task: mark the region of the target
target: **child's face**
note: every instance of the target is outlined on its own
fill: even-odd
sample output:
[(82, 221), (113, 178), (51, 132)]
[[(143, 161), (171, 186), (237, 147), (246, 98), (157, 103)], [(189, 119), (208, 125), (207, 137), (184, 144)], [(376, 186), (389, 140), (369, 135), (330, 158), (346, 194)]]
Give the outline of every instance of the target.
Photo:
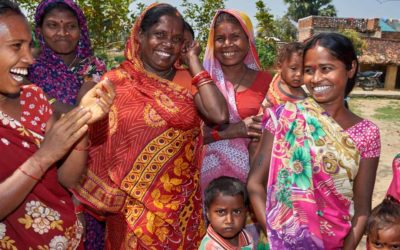
[(285, 82), (290, 86), (296, 88), (296, 87), (300, 87), (303, 83), (303, 73), (302, 60), (303, 60), (302, 56), (298, 53), (292, 53), (290, 57), (285, 60), (280, 66), (281, 70), (281, 76), (284, 82)]
[(33, 59), (31, 51), (31, 34), (29, 25), (24, 17), (11, 12), (7, 12), (0, 16), (0, 54), (2, 59), (0, 61), (0, 94), (16, 94), (20, 92), (20, 88), (23, 83), (23, 76), (27, 75), (28, 71), (27, 70), (29, 66), (33, 63)]
[(377, 237), (377, 238), (378, 239), (370, 238), (368, 243), (369, 247), (371, 250), (380, 249), (388, 249), (392, 250), (396, 249), (400, 249), (400, 225), (393, 225), (384, 229), (378, 230)]
[(333, 56), (328, 49), (318, 45), (306, 51), (304, 59), (304, 82), (311, 95), (317, 102), (322, 103), (343, 102), (346, 87), (348, 79), (354, 76), (355, 72), (355, 61), (351, 70), (347, 70), (344, 63)]
[(212, 227), (220, 236), (229, 241), (231, 244), (236, 245), (238, 244), (238, 235), (244, 226), (247, 212), (244, 201), (242, 195), (228, 196), (230, 195), (223, 195), (219, 193), (207, 210), (207, 217)]

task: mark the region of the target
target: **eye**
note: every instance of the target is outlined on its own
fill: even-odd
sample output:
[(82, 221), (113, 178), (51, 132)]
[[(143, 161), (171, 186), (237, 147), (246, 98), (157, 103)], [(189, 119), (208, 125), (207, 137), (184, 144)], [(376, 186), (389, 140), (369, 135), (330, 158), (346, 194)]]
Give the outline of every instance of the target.
[(181, 43), (183, 39), (181, 36), (176, 36), (178, 37), (173, 37), (172, 39), (173, 43)]
[(12, 47), (16, 50), (17, 50), (21, 49), (22, 45), (22, 43), (18, 42), (19, 43), (15, 43), (11, 44)]
[(67, 26), (68, 30), (77, 30), (79, 26), (76, 24), (71, 24)]
[(217, 215), (222, 216), (226, 214), (226, 211), (223, 209), (219, 209), (217, 210), (216, 211)]
[(242, 212), (242, 210), (240, 209), (235, 209), (234, 211), (233, 209), (233, 214), (236, 215), (240, 215)]
[(391, 249), (394, 250), (399, 250), (400, 249), (400, 245), (396, 244), (397, 245), (392, 245)]
[(382, 248), (383, 246), (383, 244), (377, 241), (373, 242), (372, 241), (372, 245), (376, 248)]
[(304, 70), (304, 74), (310, 75), (314, 74), (314, 70), (310, 67), (305, 67)]
[(154, 35), (158, 38), (163, 38), (164, 36), (164, 32), (155, 32)]
[(53, 22), (48, 22), (46, 25), (48, 28), (53, 29), (57, 28), (57, 24)]
[(323, 66), (322, 65), (321, 70), (323, 73), (327, 73), (331, 71), (332, 69), (332, 67), (328, 66)]
[(218, 42), (223, 42), (224, 39), (221, 37), (215, 37), (215, 41)]

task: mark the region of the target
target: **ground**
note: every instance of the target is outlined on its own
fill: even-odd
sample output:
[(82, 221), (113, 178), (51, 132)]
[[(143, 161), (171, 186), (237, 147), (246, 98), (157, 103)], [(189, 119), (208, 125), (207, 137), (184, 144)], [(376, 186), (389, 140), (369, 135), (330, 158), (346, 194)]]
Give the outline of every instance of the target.
[[(350, 109), (360, 116), (374, 122), (380, 129), (382, 149), (378, 169), (373, 196), (373, 200), (372, 207), (374, 207), (381, 202), (392, 179), (392, 161), (395, 155), (400, 152), (400, 100), (380, 98), (350, 98)], [(365, 249), (365, 242), (361, 243), (358, 249)]]

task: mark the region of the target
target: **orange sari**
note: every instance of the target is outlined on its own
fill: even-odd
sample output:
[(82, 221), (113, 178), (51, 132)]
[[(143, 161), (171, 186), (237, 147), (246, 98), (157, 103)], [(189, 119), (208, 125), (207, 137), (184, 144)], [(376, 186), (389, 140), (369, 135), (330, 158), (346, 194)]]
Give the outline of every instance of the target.
[(200, 120), (190, 91), (176, 82), (188, 75), (186, 71), (178, 71), (173, 81), (164, 80), (155, 75), (144, 70), (139, 54), (140, 50), (137, 35), (145, 11), (137, 20), (132, 30), (125, 52), (126, 60), (117, 68), (105, 74), (115, 85), (117, 94), (108, 120), (104, 120), (91, 128), (92, 147), (89, 152), (89, 162), (87, 176), (79, 188), (73, 191), (77, 198), (98, 211), (105, 212), (107, 225), (106, 240), (106, 249), (197, 249), (205, 230), (201, 210), (201, 196), (199, 184), (199, 151), (201, 143), (198, 138), (200, 125)]

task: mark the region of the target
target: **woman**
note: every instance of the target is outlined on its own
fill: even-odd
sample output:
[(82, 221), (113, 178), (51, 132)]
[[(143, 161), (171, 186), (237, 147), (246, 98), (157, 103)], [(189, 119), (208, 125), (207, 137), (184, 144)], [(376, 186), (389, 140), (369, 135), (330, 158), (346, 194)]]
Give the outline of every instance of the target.
[[(226, 122), (228, 115), (225, 101), (206, 71), (202, 70), (198, 57), (200, 50), (198, 43), (194, 43), (188, 52), (190, 73), (194, 75), (193, 80), (188, 71), (174, 69), (174, 64), (179, 57), (183, 40), (183, 19), (179, 12), (173, 7), (167, 4), (152, 4), (138, 18), (133, 27), (125, 49), (126, 60), (117, 68), (105, 74), (116, 84), (117, 97), (108, 121), (94, 125), (93, 130), (98, 131), (92, 139), (87, 177), (80, 187), (74, 192), (78, 199), (105, 215), (107, 225), (106, 249), (196, 249), (205, 231), (201, 213), (201, 197), (199, 183), (199, 150), (201, 142), (199, 141), (200, 121), (196, 108), (207, 121), (217, 124)], [(193, 89), (194, 97), (189, 93)]]
[(10, 1), (5, 0), (0, 2), (0, 54), (2, 58), (0, 66), (0, 149), (3, 155), (0, 159), (0, 226), (0, 243), (2, 249), (74, 249), (79, 248), (82, 228), (76, 217), (70, 195), (65, 188), (71, 188), (77, 185), (85, 169), (88, 125), (105, 116), (111, 106), (115, 93), (109, 83), (102, 82), (98, 84), (81, 99), (79, 107), (66, 114), (56, 122), (52, 114), (52, 109), (43, 92), (40, 88), (34, 85), (23, 85), (23, 76), (27, 75), (28, 66), (34, 62), (31, 52), (31, 33), (28, 22), (18, 7)]
[(44, 90), (49, 98), (54, 102), (53, 105), (58, 113), (63, 113), (67, 111), (77, 104), (82, 96), (98, 81), (106, 69), (104, 63), (94, 56), (91, 49), (88, 31), (85, 17), (82, 11), (73, 0), (43, 0), (37, 7), (35, 15), (35, 34), (40, 44), (40, 52), (34, 63), (30, 68), (28, 78)]
[[(212, 23), (204, 60), (205, 69), (209, 72), (227, 101), (229, 109), (229, 124), (221, 127), (204, 127), (204, 140), (207, 145), (205, 149), (205, 157), (202, 164), (201, 179), (202, 191), (210, 181), (220, 176), (227, 175), (238, 178), (245, 183), (249, 169), (249, 138), (258, 138), (260, 134), (260, 124), (252, 118), (257, 114), (263, 99), (266, 94), (271, 78), (269, 73), (261, 70), (256, 48), (251, 21), (244, 13), (233, 10), (221, 10), (216, 13)], [(254, 130), (251, 128), (259, 128)]]
[[(380, 151), (380, 140), (379, 129), (370, 121), (360, 118), (345, 107), (345, 98), (354, 87), (358, 64), (356, 53), (350, 40), (342, 35), (334, 33), (322, 33), (312, 38), (305, 44), (304, 55), (304, 82), (312, 97), (295, 103), (288, 102), (271, 113), (271, 118), (267, 123), (249, 175), (248, 188), (250, 196), (258, 221), (263, 224), (268, 233), (271, 249), (355, 249), (363, 235), (371, 206), (371, 201)], [(267, 194), (265, 189), (267, 184)]]

